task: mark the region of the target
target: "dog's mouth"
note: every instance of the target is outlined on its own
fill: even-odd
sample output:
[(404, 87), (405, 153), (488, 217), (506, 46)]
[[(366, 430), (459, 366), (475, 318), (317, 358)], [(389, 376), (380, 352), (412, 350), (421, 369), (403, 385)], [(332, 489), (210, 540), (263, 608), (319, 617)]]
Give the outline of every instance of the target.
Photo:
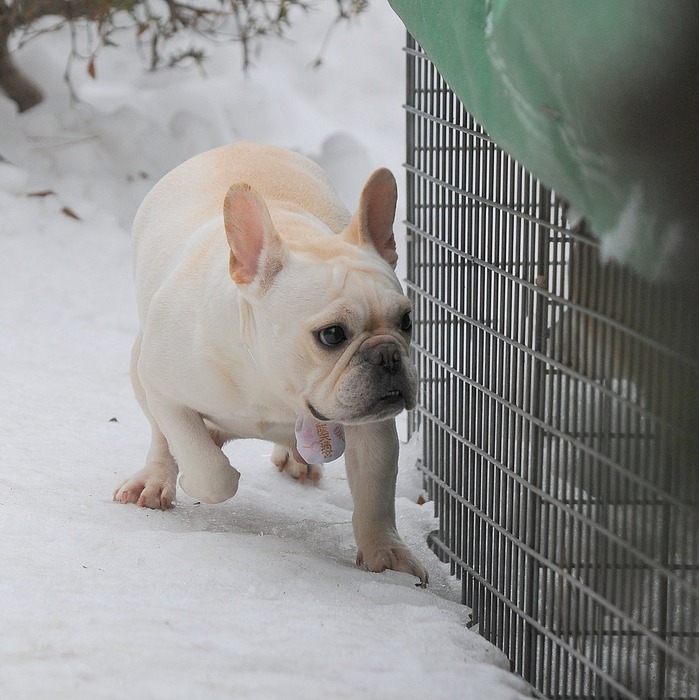
[(369, 417), (372, 420), (380, 420), (394, 417), (407, 407), (407, 403), (403, 392), (399, 390), (392, 390), (382, 395), (377, 401)]
[(363, 423), (386, 419), (398, 415), (401, 411), (407, 407), (406, 399), (402, 391), (395, 389), (386, 392), (379, 397), (373, 404), (370, 409), (350, 418), (344, 418), (334, 419), (326, 416), (315, 408), (308, 400), (306, 403), (307, 407), (312, 416), (317, 420), (323, 422), (358, 423)]
[(376, 404), (380, 404), (400, 402), (405, 403), (402, 392), (398, 390), (391, 390), (379, 398)]

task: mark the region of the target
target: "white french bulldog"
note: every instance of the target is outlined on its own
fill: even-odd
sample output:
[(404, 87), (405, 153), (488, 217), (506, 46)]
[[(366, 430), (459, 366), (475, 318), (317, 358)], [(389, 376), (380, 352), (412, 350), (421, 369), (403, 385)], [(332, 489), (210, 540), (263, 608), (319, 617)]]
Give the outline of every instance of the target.
[[(144, 468), (122, 484), (113, 497), (118, 501), (165, 509), (173, 505), (179, 468), (181, 487), (191, 496), (209, 504), (224, 501), (236, 493), (240, 475), (220, 449), (227, 440), (258, 437), (275, 443), (272, 461), (298, 478), (318, 480), (321, 467), (307, 463), (302, 454), (338, 455), (346, 439), (346, 468), (354, 503), (353, 526), (358, 549), (357, 563), (373, 571), (393, 569), (414, 574), (424, 587), (428, 573), (403, 543), (396, 529), (394, 504), (398, 451), (395, 415), (416, 405), (417, 373), (409, 358), (411, 307), (394, 273), (397, 256), (392, 228), (397, 194), (394, 176), (385, 168), (373, 172), (363, 189), (357, 213), (351, 217), (319, 166), (291, 151), (241, 142), (195, 156), (166, 175), (144, 199), (133, 226), (134, 271), (141, 328), (133, 349), (131, 374), (136, 396), (152, 427), (152, 442)], [(318, 429), (320, 450), (302, 453), (297, 436)]]

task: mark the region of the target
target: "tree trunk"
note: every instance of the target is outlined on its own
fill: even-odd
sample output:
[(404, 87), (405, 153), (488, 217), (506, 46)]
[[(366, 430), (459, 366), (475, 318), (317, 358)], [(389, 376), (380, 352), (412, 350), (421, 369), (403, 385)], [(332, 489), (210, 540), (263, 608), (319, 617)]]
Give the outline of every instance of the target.
[(25, 111), (38, 104), (43, 100), (43, 95), (37, 86), (18, 69), (11, 56), (7, 44), (7, 38), (0, 38), (0, 89), (17, 104), (20, 112)]

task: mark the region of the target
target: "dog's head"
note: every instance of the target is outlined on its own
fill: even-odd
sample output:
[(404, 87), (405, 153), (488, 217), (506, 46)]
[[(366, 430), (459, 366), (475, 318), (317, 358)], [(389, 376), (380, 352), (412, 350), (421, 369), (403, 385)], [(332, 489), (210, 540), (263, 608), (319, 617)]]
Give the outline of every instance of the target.
[(410, 302), (404, 294), (394, 271), (397, 260), (393, 226), (397, 193), (395, 179), (388, 169), (373, 172), (362, 192), (358, 209), (342, 234), (334, 235), (312, 215), (267, 203), (250, 187), (239, 184), (231, 187), (224, 203), (224, 221), (230, 249), (230, 273), (247, 305), (249, 340), (259, 370), (274, 383), (296, 414), (310, 414), (319, 420), (350, 424), (387, 419), (416, 404), (417, 374), (409, 355), (412, 320)]

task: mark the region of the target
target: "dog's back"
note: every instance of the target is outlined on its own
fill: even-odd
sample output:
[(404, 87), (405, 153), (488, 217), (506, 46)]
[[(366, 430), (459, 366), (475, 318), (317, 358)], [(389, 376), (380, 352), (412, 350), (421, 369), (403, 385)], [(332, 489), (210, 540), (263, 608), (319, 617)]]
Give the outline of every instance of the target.
[[(284, 149), (247, 142), (239, 142), (208, 151), (189, 159), (162, 178), (145, 198), (135, 217), (132, 236), (134, 273), (140, 300), (148, 300), (179, 258), (188, 238), (207, 224), (222, 220), (224, 199), (230, 186), (235, 183), (248, 183), (268, 201), (287, 202), (313, 215), (335, 233), (342, 232), (351, 217), (321, 168), (308, 158)], [(227, 260), (227, 245), (222, 231), (219, 243)]]

